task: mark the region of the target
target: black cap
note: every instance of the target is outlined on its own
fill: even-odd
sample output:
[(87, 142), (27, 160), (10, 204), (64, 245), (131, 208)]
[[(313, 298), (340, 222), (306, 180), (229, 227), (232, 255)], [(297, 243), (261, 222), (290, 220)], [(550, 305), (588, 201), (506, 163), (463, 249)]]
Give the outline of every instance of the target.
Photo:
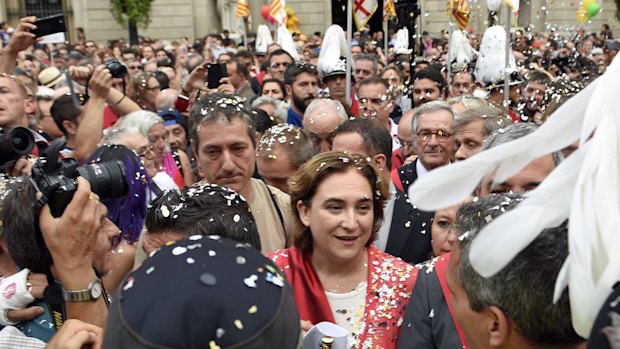
[(147, 259), (139, 269), (129, 275), (120, 288), (111, 306), (105, 337), (105, 348), (296, 348), (300, 337), (300, 323), (291, 288), (275, 265), (258, 251), (248, 245), (217, 236), (193, 236), (188, 239), (169, 244)]

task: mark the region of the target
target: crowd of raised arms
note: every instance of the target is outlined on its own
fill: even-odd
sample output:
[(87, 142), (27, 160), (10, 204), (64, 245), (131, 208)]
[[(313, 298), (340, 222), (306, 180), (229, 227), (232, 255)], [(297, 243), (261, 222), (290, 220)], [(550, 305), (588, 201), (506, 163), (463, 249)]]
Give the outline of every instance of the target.
[[(619, 72), (612, 62), (620, 47), (606, 23), (600, 33), (583, 31), (512, 32), (508, 65), (505, 29), (493, 27), (482, 33), (462, 32), (455, 35), (421, 33), (412, 48), (400, 41), (409, 34), (388, 36), (363, 30), (353, 33), (349, 47), (343, 28), (335, 25), (310, 35), (295, 32), (279, 45), (263, 27), (245, 43), (225, 31), (194, 39), (163, 40), (141, 37), (134, 46), (121, 39), (97, 43), (79, 34), (77, 42), (42, 45), (34, 34), (36, 17), (24, 17), (8, 31), (9, 23), (2, 23), (0, 75), (0, 348), (351, 348), (480, 348), (620, 348), (619, 288), (609, 287), (584, 323), (573, 302), (589, 296), (555, 284), (575, 263), (571, 221), (560, 218), (538, 230), (490, 276), (478, 268), (486, 253), (500, 254), (510, 237), (494, 222), (506, 212), (516, 211), (547, 178), (576, 162), (569, 162), (594, 147), (599, 128), (550, 151), (537, 153), (508, 175), (494, 167), (471, 176), (459, 170), (488, 154), (508, 152), (523, 161), (519, 140), (561, 124), (572, 98), (595, 88), (598, 80)], [(427, 186), (425, 180), (448, 177), (476, 189), (431, 212), (416, 205), (420, 188), (437, 201), (461, 194), (446, 185)], [(495, 242), (487, 252), (479, 250), (478, 237)], [(465, 51), (448, 52), (451, 40), (459, 40)], [(545, 206), (531, 216), (545, 216)], [(613, 234), (618, 226), (602, 226)], [(614, 283), (620, 275), (606, 275)]]

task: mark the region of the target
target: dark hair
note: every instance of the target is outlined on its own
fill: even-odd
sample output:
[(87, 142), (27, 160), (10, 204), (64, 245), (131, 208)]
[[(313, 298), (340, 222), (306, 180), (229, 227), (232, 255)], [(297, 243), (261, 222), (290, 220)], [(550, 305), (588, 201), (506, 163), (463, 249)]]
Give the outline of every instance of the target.
[(303, 73), (305, 73), (317, 76), (318, 80), (318, 72), (315, 66), (304, 62), (297, 62), (287, 67), (284, 73), (284, 83), (287, 85), (293, 85), (297, 77)]
[(182, 233), (187, 237), (194, 235), (216, 235), (233, 239), (251, 245), (260, 251), (261, 245), (256, 224), (249, 206), (243, 197), (230, 189), (213, 184), (208, 184), (201, 182), (181, 190), (172, 190), (152, 202), (147, 214), (145, 224), (149, 234), (154, 234), (168, 232), (175, 232)]
[(256, 148), (255, 130), (252, 124), (252, 119), (248, 113), (244, 108), (244, 102), (239, 97), (221, 93), (214, 93), (204, 98), (197, 99), (189, 113), (189, 134), (192, 145), (197, 154), (199, 145), (198, 130), (201, 125), (206, 125), (218, 122), (229, 123), (236, 119), (240, 120), (246, 124), (247, 132), (253, 147)]
[(87, 163), (98, 163), (113, 160), (121, 160), (125, 166), (126, 179), (129, 187), (129, 191), (125, 197), (114, 199), (103, 199), (102, 202), (108, 209), (108, 217), (121, 231), (121, 235), (114, 241), (114, 245), (118, 244), (122, 238), (129, 243), (133, 243), (137, 242), (143, 227), (146, 211), (148, 188), (151, 181), (138, 155), (133, 151), (122, 145), (104, 145), (97, 148), (89, 158)]
[(541, 71), (535, 70), (530, 73), (528, 77), (527, 75), (528, 82), (534, 82), (547, 85), (551, 82), (551, 78), (545, 73)]
[[(467, 294), (470, 309), (478, 313), (491, 306), (499, 307), (515, 324), (520, 335), (528, 342), (535, 345), (577, 344), (584, 341), (573, 329), (568, 294), (569, 290), (565, 290), (557, 303), (552, 303), (556, 279), (568, 254), (568, 227), (566, 221), (556, 227), (545, 229), (506, 266), (494, 276), (485, 278), (476, 272), (470, 263), (469, 256), (472, 241), (480, 230), (503, 212), (514, 208), (522, 200), (518, 194), (502, 194), (480, 199), (462, 206), (457, 213), (456, 227), (460, 233), (464, 233), (457, 241), (460, 251), (460, 258), (455, 278)], [(498, 235), (502, 233), (501, 228), (491, 233)]]
[(274, 118), (270, 116), (263, 110), (259, 108), (252, 108), (250, 114), (252, 120), (252, 124), (255, 131), (262, 134), (271, 127), (277, 125), (277, 124)]
[(233, 58), (229, 63), (235, 64), (236, 72), (241, 75), (247, 80), (250, 80), (251, 77), (248, 69), (246, 65), (242, 63), (237, 59)]
[(428, 79), (434, 82), (441, 92), (444, 93), (447, 85), (446, 81), (440, 71), (434, 68), (428, 67), (429, 68), (424, 68), (414, 73), (413, 77), (413, 81), (421, 79)]
[[(380, 171), (371, 163), (364, 158), (356, 154), (351, 154), (330, 151), (319, 154), (301, 166), (289, 182), (291, 205), (297, 226), (303, 227), (297, 206), (297, 202), (301, 201), (305, 207), (311, 207), (311, 202), (318, 188), (327, 177), (335, 173), (344, 173), (352, 169), (356, 170), (367, 179), (373, 194), (373, 218), (374, 224), (371, 236), (367, 242), (366, 247), (372, 244), (383, 221), (383, 206), (389, 195), (388, 182)], [(312, 238), (309, 227), (294, 233), (294, 246), (304, 252), (311, 252), (313, 248)]]
[(63, 95), (55, 99), (52, 105), (50, 111), (51, 116), (53, 117), (54, 121), (62, 133), (67, 137), (67, 132), (63, 125), (63, 121), (67, 120), (72, 123), (77, 124), (77, 119), (80, 115), (82, 113), (82, 109), (76, 106), (73, 101), (72, 96), (68, 95)]
[(259, 95), (262, 95), (262, 90), (266, 83), (277, 83), (281, 89), (282, 92), (285, 97), (286, 95), (286, 91), (285, 86), (283, 82), (277, 79), (273, 78), (268, 78), (270, 79), (264, 79), (260, 87), (260, 91)]
[(358, 89), (359, 90), (362, 86), (374, 84), (378, 84), (383, 85), (386, 89), (386, 90), (390, 88), (390, 86), (388, 82), (382, 78), (378, 76), (371, 76), (359, 82)]
[(36, 234), (36, 218), (33, 206), (36, 200), (35, 195), (35, 190), (27, 177), (21, 177), (16, 181), (6, 186), (11, 190), (5, 199), (3, 213), (5, 217), (11, 217), (3, 222), (4, 238), (7, 244), (11, 257), (18, 266), (22, 268), (27, 268), (36, 273), (45, 273), (53, 263), (51, 256), (47, 250), (38, 245)]
[(156, 71), (153, 73), (153, 77), (158, 81), (161, 90), (167, 89), (169, 88), (170, 80), (168, 76), (164, 72), (160, 71)]
[(275, 56), (286, 55), (290, 58), (293, 63), (294, 61), (294, 60), (290, 54), (286, 51), (282, 49), (278, 49), (274, 51), (269, 55), (269, 59), (267, 61), (270, 65), (271, 63), (271, 58)]
[(346, 133), (356, 133), (360, 135), (364, 141), (364, 149), (368, 154), (371, 157), (378, 154), (383, 154), (386, 158), (386, 166), (388, 170), (391, 170), (392, 164), (392, 137), (389, 131), (384, 127), (374, 120), (364, 118), (348, 119), (339, 125), (334, 132), (335, 136)]

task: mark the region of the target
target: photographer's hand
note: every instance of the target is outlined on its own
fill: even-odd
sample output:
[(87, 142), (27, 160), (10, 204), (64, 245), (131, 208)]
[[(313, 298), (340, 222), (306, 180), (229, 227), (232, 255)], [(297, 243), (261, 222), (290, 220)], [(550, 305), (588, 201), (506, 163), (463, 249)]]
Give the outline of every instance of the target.
[(71, 76), (72, 79), (79, 84), (85, 86), (88, 82), (89, 79), (93, 73), (94, 69), (92, 65), (87, 65), (89, 66), (70, 66), (69, 68), (69, 72)]
[(36, 21), (36, 17), (32, 16), (20, 18), (20, 23), (11, 37), (8, 45), (3, 48), (3, 53), (0, 58), (0, 73), (12, 74), (16, 66), (16, 59), (19, 52), (25, 50), (36, 43), (36, 36), (30, 31), (36, 29), (36, 25), (33, 23)]
[[(39, 220), (40, 229), (53, 261), (52, 272), (66, 290), (82, 290), (87, 289), (90, 283), (97, 277), (93, 269), (93, 250), (103, 221), (106, 217), (107, 209), (101, 204), (97, 195), (91, 192), (90, 183), (83, 178), (77, 177), (77, 189), (71, 201), (65, 209), (61, 217), (55, 219), (51, 214), (48, 204), (41, 209)], [(108, 310), (103, 296), (96, 300), (81, 302), (66, 302), (67, 318), (73, 318), (88, 322), (98, 326), (105, 326)]]
[(235, 94), (235, 89), (230, 80), (228, 77), (223, 77), (220, 81), (221, 85), (217, 87), (218, 92), (228, 94)]
[(207, 91), (209, 90), (205, 87), (205, 83), (207, 74), (207, 67), (210, 63), (205, 61), (204, 63), (195, 68), (190, 74), (187, 79), (182, 88), (183, 91), (190, 93), (197, 89), (203, 91)]
[(76, 131), (73, 156), (81, 163), (85, 162), (88, 158), (95, 150), (102, 136), (105, 104), (105, 100), (110, 90), (112, 83), (112, 76), (109, 71), (103, 64), (95, 68), (88, 83), (90, 98), (86, 105), (86, 109), (85, 114)]

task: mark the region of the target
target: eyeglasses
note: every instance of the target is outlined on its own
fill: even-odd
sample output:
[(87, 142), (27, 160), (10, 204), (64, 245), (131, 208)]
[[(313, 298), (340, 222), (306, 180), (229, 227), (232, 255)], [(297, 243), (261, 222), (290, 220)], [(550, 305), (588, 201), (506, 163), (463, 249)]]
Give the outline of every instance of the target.
[(440, 142), (444, 142), (448, 140), (452, 135), (452, 134), (442, 130), (438, 130), (437, 132), (423, 131), (418, 132), (417, 135), (419, 137), (424, 141), (429, 141), (434, 134), (436, 136), (438, 141)]

